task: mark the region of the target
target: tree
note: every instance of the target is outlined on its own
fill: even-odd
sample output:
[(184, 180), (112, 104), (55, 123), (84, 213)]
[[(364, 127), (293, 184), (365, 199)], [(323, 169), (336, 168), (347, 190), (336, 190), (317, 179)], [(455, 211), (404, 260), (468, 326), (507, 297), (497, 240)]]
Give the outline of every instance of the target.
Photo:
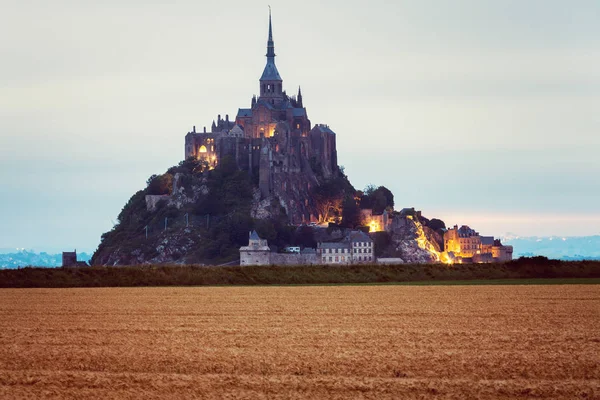
[(320, 223), (321, 222), (328, 222), (332, 219), (337, 219), (341, 218), (342, 204), (344, 197), (344, 189), (337, 179), (330, 179), (321, 184), (313, 189), (313, 197), (315, 201)]
[(152, 175), (147, 181), (147, 194), (152, 195), (170, 195), (172, 191), (173, 185), (173, 175), (166, 173), (162, 175)]
[(342, 206), (342, 227), (353, 228), (361, 224), (361, 218), (360, 209), (357, 203), (357, 199), (353, 196), (347, 195), (343, 201)]
[(439, 219), (434, 218), (429, 221), (428, 226), (430, 229), (438, 231), (436, 230), (445, 229), (446, 227), (445, 222)]
[(312, 248), (316, 247), (316, 241), (314, 237), (314, 232), (312, 228), (308, 226), (302, 226), (297, 229), (293, 238), (292, 243), (297, 246)]
[(374, 214), (381, 214), (387, 208), (393, 208), (394, 204), (394, 198), (393, 194), (390, 190), (383, 186), (376, 187), (373, 185), (368, 185), (363, 192), (360, 202), (360, 208), (365, 209), (372, 209)]
[(379, 257), (383, 255), (385, 250), (392, 244), (392, 240), (390, 234), (384, 231), (379, 232), (372, 233), (372, 237), (374, 244), (375, 256)]

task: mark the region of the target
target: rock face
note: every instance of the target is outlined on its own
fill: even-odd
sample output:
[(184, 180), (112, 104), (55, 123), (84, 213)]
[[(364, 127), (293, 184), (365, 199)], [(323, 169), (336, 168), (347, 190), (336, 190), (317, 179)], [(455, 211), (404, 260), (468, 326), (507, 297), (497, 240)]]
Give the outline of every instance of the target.
[(393, 220), (391, 234), (392, 243), (388, 252), (389, 256), (401, 258), (405, 263), (428, 263), (440, 261), (440, 245), (439, 234), (428, 228), (421, 225), (419, 221), (409, 216), (405, 217), (396, 216)]
[(145, 198), (146, 203), (146, 207), (148, 211), (152, 212), (156, 211), (159, 202), (165, 200), (165, 201), (169, 201), (170, 197), (169, 195), (146, 195)]
[(116, 266), (123, 265), (160, 264), (178, 264), (197, 263), (197, 260), (190, 259), (189, 262), (187, 255), (192, 253), (200, 240), (200, 236), (191, 228), (187, 228), (177, 231), (169, 231), (168, 233), (160, 234), (149, 242), (132, 250), (128, 250), (124, 247), (107, 254), (105, 258), (101, 260), (100, 265)]
[[(173, 187), (172, 194), (169, 199), (169, 205), (180, 209), (187, 205), (195, 204), (202, 195), (207, 195), (209, 191), (206, 178), (194, 179), (181, 173), (175, 173), (173, 181)], [(186, 180), (187, 177), (191, 182), (188, 189), (184, 186), (182, 181)]]

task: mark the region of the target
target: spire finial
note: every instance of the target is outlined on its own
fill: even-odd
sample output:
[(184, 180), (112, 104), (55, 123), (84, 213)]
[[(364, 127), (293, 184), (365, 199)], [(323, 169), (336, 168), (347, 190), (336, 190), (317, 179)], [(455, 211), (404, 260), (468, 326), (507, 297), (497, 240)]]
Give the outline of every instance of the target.
[(271, 11), (271, 7), (269, 4), (268, 8), (269, 6), (269, 41), (273, 41), (272, 36), (272, 26)]
[(274, 45), (272, 30), (272, 29), (271, 6), (269, 4), (269, 30), (267, 48), (267, 55), (265, 55), (269, 58), (275, 58)]

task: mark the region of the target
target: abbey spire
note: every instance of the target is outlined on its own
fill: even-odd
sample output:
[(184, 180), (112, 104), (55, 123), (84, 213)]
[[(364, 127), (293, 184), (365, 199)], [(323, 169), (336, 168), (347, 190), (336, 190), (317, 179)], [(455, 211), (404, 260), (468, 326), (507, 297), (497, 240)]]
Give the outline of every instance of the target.
[(266, 57), (272, 59), (273, 63), (274, 61), (274, 57), (276, 56), (274, 50), (274, 44), (272, 30), (272, 25), (271, 10), (269, 6), (269, 29), (267, 47), (267, 52)]
[(275, 54), (273, 36), (271, 12), (269, 8), (269, 29), (267, 45), (267, 62), (261, 77), (260, 80), (260, 98), (269, 98), (271, 103), (274, 104), (279, 103), (283, 97), (282, 80), (275, 64)]

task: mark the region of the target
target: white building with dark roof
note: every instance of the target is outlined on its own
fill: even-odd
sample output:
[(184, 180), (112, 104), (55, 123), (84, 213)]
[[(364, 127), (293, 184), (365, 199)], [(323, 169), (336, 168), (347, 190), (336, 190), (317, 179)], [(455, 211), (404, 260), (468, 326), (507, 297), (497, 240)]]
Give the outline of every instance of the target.
[(242, 246), (240, 249), (240, 265), (244, 266), (247, 265), (270, 265), (270, 256), (271, 250), (266, 240), (260, 238), (256, 231), (252, 231), (249, 235), (249, 242), (248, 246)]
[(322, 242), (318, 244), (317, 251), (317, 256), (323, 264), (345, 264), (368, 263), (375, 262), (374, 249), (373, 241), (368, 234), (362, 231), (351, 231), (341, 242)]

